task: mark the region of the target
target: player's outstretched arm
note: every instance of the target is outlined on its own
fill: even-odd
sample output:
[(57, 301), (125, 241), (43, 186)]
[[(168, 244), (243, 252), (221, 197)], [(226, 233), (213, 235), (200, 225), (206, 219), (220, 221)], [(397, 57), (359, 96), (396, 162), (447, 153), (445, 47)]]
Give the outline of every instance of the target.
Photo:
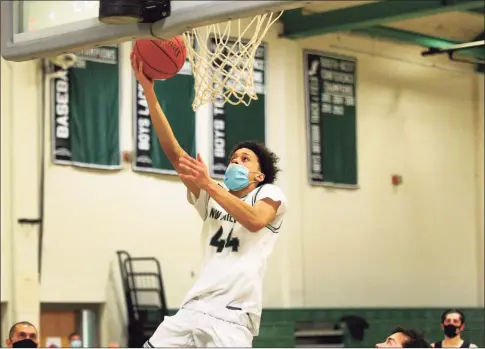
[(201, 189), (205, 191), (229, 213), (234, 219), (251, 232), (257, 232), (273, 221), (281, 202), (272, 200), (268, 198), (261, 199), (253, 206), (241, 200), (224, 189), (212, 180), (208, 173), (207, 167), (198, 153), (196, 160), (185, 154), (180, 160), (180, 166), (184, 172), (180, 177), (195, 184)]
[[(161, 147), (169, 160), (179, 174), (183, 173), (183, 169), (179, 166), (179, 158), (183, 157), (186, 153), (180, 145), (175, 137), (172, 129), (159, 103), (154, 90), (154, 82), (145, 76), (143, 72), (143, 63), (137, 64), (134, 53), (132, 53), (131, 60), (132, 68), (138, 81), (143, 87), (150, 113), (151, 119), (157, 135)], [(200, 191), (199, 187), (189, 180), (181, 177), (182, 181), (191, 192), (198, 198)]]

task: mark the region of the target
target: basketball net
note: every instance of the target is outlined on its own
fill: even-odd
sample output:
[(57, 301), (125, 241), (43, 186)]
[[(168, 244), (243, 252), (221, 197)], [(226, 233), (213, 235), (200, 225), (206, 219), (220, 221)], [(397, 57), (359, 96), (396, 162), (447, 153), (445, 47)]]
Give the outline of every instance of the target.
[[(195, 94), (192, 107), (195, 112), (203, 105), (209, 102), (217, 102), (219, 106), (228, 103), (235, 105), (242, 103), (247, 106), (254, 100), (258, 100), (254, 80), (254, 62), (257, 50), (271, 25), (279, 19), (283, 12), (267, 13), (255, 16), (246, 27), (241, 25), (241, 20), (234, 21), (238, 28), (237, 35), (231, 36), (231, 27), (233, 21), (209, 25), (205, 27), (192, 29), (183, 34), (187, 52), (187, 56), (191, 64), (195, 81)], [(252, 29), (254, 33), (250, 36)]]

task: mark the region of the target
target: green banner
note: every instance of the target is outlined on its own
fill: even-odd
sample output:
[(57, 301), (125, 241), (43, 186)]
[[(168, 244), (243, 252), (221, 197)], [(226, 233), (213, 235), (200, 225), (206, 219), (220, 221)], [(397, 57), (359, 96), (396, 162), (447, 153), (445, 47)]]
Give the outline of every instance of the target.
[(357, 186), (356, 104), (356, 60), (352, 58), (312, 51), (304, 51), (306, 111), (308, 148), (309, 180), (312, 185), (333, 185), (352, 188)]
[[(265, 114), (266, 110), (265, 106), (266, 82), (266, 62), (267, 49), (265, 44), (261, 44), (258, 48), (255, 57), (253, 70), (255, 87), (258, 99), (253, 101), (247, 106), (243, 104), (235, 105), (216, 100), (211, 106), (212, 114), (212, 146), (210, 168), (211, 176), (215, 178), (222, 178), (226, 170), (229, 159), (230, 153), (234, 146), (240, 142), (245, 141), (257, 141), (265, 144)], [(211, 38), (212, 42), (211, 48), (216, 47), (214, 38)], [(225, 68), (230, 71), (230, 66)]]
[(65, 70), (56, 67), (57, 77), (53, 80), (52, 95), (53, 161), (57, 164), (67, 164), (77, 166), (112, 170), (121, 168), (120, 155), (119, 110), (118, 48), (114, 46), (104, 46), (86, 50), (76, 53), (77, 60), (72, 68)]
[[(191, 105), (194, 97), (194, 79), (191, 68), (190, 61), (186, 61), (181, 71), (175, 76), (169, 79), (165, 80), (156, 81), (154, 89), (160, 104), (169, 122), (178, 141), (184, 150), (190, 155), (195, 157), (196, 153), (196, 137), (195, 126), (196, 122), (195, 115)], [(154, 128), (152, 125), (147, 103), (143, 89), (139, 83), (135, 81), (134, 102), (134, 124), (135, 154), (133, 166), (135, 171), (169, 174), (176, 174), (176, 172), (161, 148)]]

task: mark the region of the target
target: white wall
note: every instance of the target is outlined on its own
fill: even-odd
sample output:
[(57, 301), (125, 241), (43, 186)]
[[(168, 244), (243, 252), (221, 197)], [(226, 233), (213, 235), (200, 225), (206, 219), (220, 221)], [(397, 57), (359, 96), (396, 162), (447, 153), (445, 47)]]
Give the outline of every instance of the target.
[[(404, 62), (403, 60), (419, 61), (419, 49), (341, 36), (329, 36), (322, 39), (300, 40), (300, 46), (338, 52), (336, 46), (349, 48), (341, 53), (353, 50), (358, 61), (358, 149), (360, 190), (349, 191), (303, 187), (302, 214), (302, 227), (304, 258), (304, 297), (306, 306), (445, 306), (449, 305), (476, 306), (482, 294), (478, 294), (477, 261), (476, 199), (475, 162), (476, 137), (475, 108), (477, 96), (474, 87), (476, 76), (429, 68)], [(403, 185), (395, 189), (391, 184), (391, 175), (395, 173), (403, 175)], [(402, 61), (386, 59), (379, 56), (399, 57)], [(448, 281), (447, 276), (453, 278), (453, 286)]]
[[(476, 247), (481, 233), (483, 247), (483, 202), (475, 194), (483, 192), (483, 117), (483, 83), (477, 88), (477, 74), (452, 71), (471, 69), (439, 60), (442, 69), (427, 67), (428, 61), (419, 56), (420, 49), (343, 35), (330, 35), (296, 42), (277, 38), (277, 30), (272, 30), (265, 39), (269, 44), (268, 145), (281, 156), (282, 173), (278, 183), (289, 197), (290, 209), (267, 275), (264, 299), (267, 307), (298, 306), (345, 307), (358, 306), (478, 306), (481, 301), (479, 260), (483, 261), (483, 251)], [(177, 307), (197, 275), (200, 261), (199, 218), (186, 202), (184, 187), (176, 177), (147, 175), (132, 172), (129, 165), (119, 172), (103, 172), (52, 165), (49, 156), (46, 160), (45, 223), (42, 284), (40, 298), (42, 302), (106, 303), (103, 330), (103, 340), (122, 340), (119, 326), (112, 324), (123, 321), (113, 284), (119, 277), (114, 252), (122, 248), (137, 256), (156, 256), (161, 262), (169, 307)], [(360, 189), (352, 191), (310, 187), (307, 182), (306, 145), (303, 85), (303, 47), (355, 56), (358, 61), (358, 147)], [(123, 148), (130, 147), (131, 125), (131, 75), (127, 61), (123, 61), (122, 85), (124, 97), (121, 113), (123, 128)], [(208, 159), (208, 121), (206, 113), (200, 113), (197, 120), (200, 151)], [(40, 112), (36, 103), (22, 105), (24, 119), (36, 127)], [(11, 89), (13, 97), (24, 101), (35, 100), (38, 90), (31, 88), (20, 92), (18, 85)], [(398, 188), (391, 187), (390, 175), (401, 174), (405, 182)], [(28, 82), (29, 71), (14, 69), (13, 78)], [(31, 172), (15, 173), (16, 178), (33, 179)], [(50, 126), (46, 125), (46, 144), (50, 153)], [(2, 96), (10, 89), (2, 87)], [(130, 50), (125, 48), (124, 60)]]
[[(477, 209), (477, 233), (478, 277), (478, 294), (481, 295), (485, 294), (485, 263), (484, 254), (485, 236), (484, 221), (485, 217), (484, 212), (484, 185), (485, 181), (484, 174), (484, 148), (485, 144), (484, 135), (484, 124), (485, 112), (484, 107), (485, 81), (483, 75), (477, 77), (477, 93), (476, 130), (476, 145), (477, 149), (476, 153), (477, 189), (476, 193), (478, 202)], [(483, 297), (479, 297), (479, 305), (484, 306), (485, 304)]]
[(10, 288), (5, 286), (10, 285), (11, 275), (10, 249), (11, 245), (11, 223), (10, 225), (11, 210), (10, 195), (11, 191), (9, 186), (11, 170), (10, 147), (11, 121), (11, 117), (6, 117), (11, 115), (11, 95), (9, 89), (11, 82), (11, 64), (1, 58), (1, 65), (2, 76), (1, 81), (1, 89), (2, 93), (1, 100), (1, 115), (4, 116), (0, 118), (1, 124), (1, 189), (0, 193), (1, 201), (1, 216), (0, 220), (1, 228), (1, 275), (1, 284), (0, 286), (1, 302), (8, 302), (10, 299)]
[(10, 195), (11, 191), (9, 185), (11, 168), (10, 163), (10, 133), (11, 135), (10, 121), (11, 109), (10, 93), (7, 92), (11, 82), (11, 65), (1, 58), (1, 70), (2, 74), (1, 83), (1, 89), (2, 93), (1, 100), (1, 149), (1, 187), (0, 191), (1, 203), (0, 233), (1, 235), (0, 270), (1, 320), (0, 324), (2, 332), (2, 338), (0, 338), (2, 345), (10, 326), (12, 317), (11, 288), (12, 273), (11, 252), (11, 210)]
[(39, 132), (41, 103), (40, 94), (41, 77), (38, 62), (16, 63), (7, 62), (2, 59), (2, 178), (1, 182), (2, 202), (1, 210), (2, 214), (1, 224), (2, 234), (2, 281), (2, 301), (8, 302), (6, 315), (10, 324), (22, 320), (38, 325), (40, 310), (38, 276), (38, 226), (34, 224), (18, 224), (19, 219), (35, 219), (39, 217)]

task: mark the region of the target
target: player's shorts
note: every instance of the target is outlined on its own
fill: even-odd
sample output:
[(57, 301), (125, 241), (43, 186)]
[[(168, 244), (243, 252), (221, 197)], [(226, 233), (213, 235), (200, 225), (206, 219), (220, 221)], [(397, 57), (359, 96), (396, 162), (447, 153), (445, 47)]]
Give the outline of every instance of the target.
[(201, 310), (200, 304), (189, 303), (182, 308), (173, 316), (166, 316), (153, 335), (144, 345), (145, 348), (176, 347), (252, 347), (253, 336), (248, 328), (249, 324), (249, 320), (248, 316), (240, 311), (228, 309), (218, 317), (211, 315)]

